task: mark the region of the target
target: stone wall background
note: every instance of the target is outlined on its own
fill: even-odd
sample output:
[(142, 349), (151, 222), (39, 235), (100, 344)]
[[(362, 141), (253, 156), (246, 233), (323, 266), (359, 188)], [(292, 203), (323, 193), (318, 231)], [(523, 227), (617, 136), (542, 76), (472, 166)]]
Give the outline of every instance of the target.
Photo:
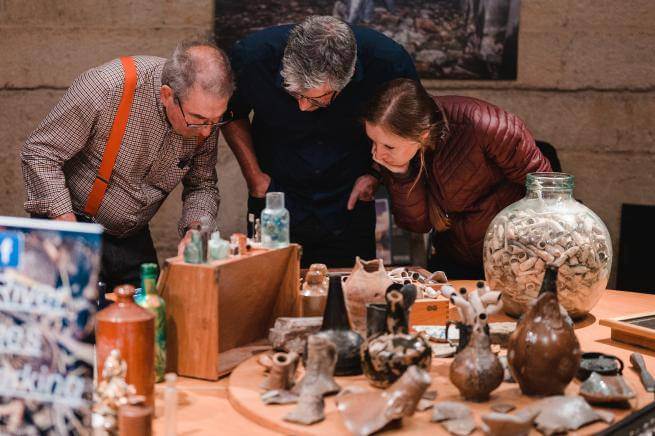
[[(651, 0), (523, 0), (521, 9), (518, 80), (509, 82), (427, 81), (426, 85), (435, 94), (462, 94), (488, 100), (521, 116), (537, 138), (550, 142), (558, 151), (564, 170), (576, 176), (576, 196), (600, 215), (610, 229), (616, 251), (619, 235), (621, 203), (655, 204), (655, 51), (655, 3)], [(178, 39), (212, 32), (213, 4), (212, 0), (77, 0), (73, 2), (56, 2), (44, 0), (0, 0), (0, 132), (0, 215), (23, 215), (24, 192), (19, 161), (20, 148), (25, 139), (58, 100), (74, 77), (86, 69), (125, 54), (149, 54), (167, 57)], [(223, 141), (219, 150), (218, 170), (222, 197), (218, 228), (227, 234), (244, 229), (246, 188), (237, 163)], [(151, 224), (160, 259), (174, 254), (177, 241), (176, 223), (180, 213), (180, 189), (175, 189)]]

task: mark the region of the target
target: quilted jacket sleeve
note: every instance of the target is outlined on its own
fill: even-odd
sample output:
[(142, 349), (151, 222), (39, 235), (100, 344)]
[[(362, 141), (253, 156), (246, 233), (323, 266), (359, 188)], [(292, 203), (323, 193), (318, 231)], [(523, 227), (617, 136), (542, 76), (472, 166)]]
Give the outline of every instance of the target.
[(395, 222), (398, 226), (407, 230), (418, 233), (426, 233), (432, 228), (429, 218), (426, 181), (424, 171), (418, 181), (416, 179), (419, 172), (419, 167), (417, 159), (414, 159), (407, 173), (403, 174), (395, 174), (383, 168), (382, 170), (383, 182), (387, 188), (391, 201), (391, 208)]
[(481, 143), (485, 155), (497, 164), (507, 179), (515, 183), (524, 184), (527, 173), (536, 172), (551, 172), (550, 162), (545, 158), (537, 147), (534, 138), (520, 118), (495, 106), (488, 104), (482, 104), (476, 116), (476, 123), (480, 131), (484, 132), (484, 137)]

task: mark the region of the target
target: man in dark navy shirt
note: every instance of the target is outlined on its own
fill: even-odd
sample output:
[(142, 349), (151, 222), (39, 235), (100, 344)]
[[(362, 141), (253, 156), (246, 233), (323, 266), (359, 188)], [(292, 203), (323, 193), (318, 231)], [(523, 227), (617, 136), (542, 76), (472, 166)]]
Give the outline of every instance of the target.
[[(227, 141), (238, 160), (249, 189), (248, 212), (258, 215), (263, 207), (266, 192), (284, 191), (291, 218), (291, 240), (303, 245), (303, 266), (319, 262), (332, 267), (352, 266), (355, 256), (375, 258), (375, 222), (374, 193), (378, 183), (377, 173), (372, 167), (371, 148), (359, 119), (360, 109), (380, 85), (395, 78), (403, 77), (417, 79), (416, 70), (408, 53), (394, 41), (371, 29), (350, 26), (334, 17), (310, 16), (300, 24), (272, 27), (255, 33), (237, 42), (231, 52), (232, 65), (236, 76), (237, 88), (229, 106), (236, 120), (222, 129)], [(252, 124), (248, 117), (252, 110)]]

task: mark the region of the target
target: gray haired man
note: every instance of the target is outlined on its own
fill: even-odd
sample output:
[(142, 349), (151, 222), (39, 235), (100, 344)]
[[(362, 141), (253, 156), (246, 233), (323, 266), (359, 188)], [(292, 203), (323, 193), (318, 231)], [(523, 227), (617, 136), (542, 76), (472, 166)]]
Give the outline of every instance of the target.
[(58, 103), (27, 140), (22, 150), (22, 166), (27, 198), (24, 209), (33, 216), (69, 221), (95, 221), (104, 227), (101, 279), (111, 288), (120, 283), (139, 284), (139, 264), (158, 261), (147, 224), (179, 181), (183, 183), (183, 210), (179, 225), (180, 237), (205, 217), (214, 223), (219, 203), (216, 171), (217, 127), (227, 121), (223, 117), (234, 87), (228, 58), (219, 48), (203, 42), (187, 42), (179, 45), (169, 60), (151, 56), (124, 57), (86, 71), (76, 79)]
[[(359, 109), (382, 83), (401, 77), (417, 79), (413, 62), (405, 50), (389, 38), (371, 29), (350, 26), (332, 16), (310, 16), (300, 24), (272, 27), (253, 34), (237, 42), (230, 53), (238, 87), (230, 103), (235, 119), (223, 132), (240, 165), (249, 189), (249, 212), (259, 214), (266, 192), (281, 191), (286, 194), (286, 204), (291, 214), (291, 240), (303, 245), (303, 266), (318, 262), (334, 267), (352, 266), (355, 256), (370, 258), (375, 257), (375, 211), (373, 197), (377, 184), (377, 173), (373, 170), (369, 143), (359, 120)], [(252, 123), (248, 118), (253, 111)]]

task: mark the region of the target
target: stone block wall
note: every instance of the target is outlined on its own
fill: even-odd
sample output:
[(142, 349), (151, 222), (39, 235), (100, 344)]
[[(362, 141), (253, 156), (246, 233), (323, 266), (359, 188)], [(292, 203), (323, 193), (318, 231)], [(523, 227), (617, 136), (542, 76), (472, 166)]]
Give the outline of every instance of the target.
[[(522, 0), (520, 26), (518, 80), (505, 82), (426, 81), (426, 86), (435, 94), (463, 94), (487, 100), (520, 115), (537, 138), (550, 142), (558, 151), (564, 170), (576, 176), (576, 196), (600, 215), (607, 224), (617, 248), (621, 203), (655, 204), (655, 62), (655, 3), (651, 0)], [(88, 68), (124, 54), (148, 54), (168, 56), (179, 39), (212, 31), (213, 2), (209, 0), (114, 0), (80, 0), (75, 2), (36, 0), (0, 0), (0, 51), (4, 58), (0, 66), (0, 143), (3, 149), (0, 164), (0, 215), (23, 215), (24, 194), (19, 159), (20, 147), (31, 131), (47, 113), (76, 75)], [(244, 230), (246, 186), (230, 149), (221, 140), (218, 167), (222, 200), (218, 227), (226, 234)], [(180, 189), (176, 189), (165, 203), (151, 225), (161, 259), (174, 254), (177, 241), (176, 224), (180, 211)]]

